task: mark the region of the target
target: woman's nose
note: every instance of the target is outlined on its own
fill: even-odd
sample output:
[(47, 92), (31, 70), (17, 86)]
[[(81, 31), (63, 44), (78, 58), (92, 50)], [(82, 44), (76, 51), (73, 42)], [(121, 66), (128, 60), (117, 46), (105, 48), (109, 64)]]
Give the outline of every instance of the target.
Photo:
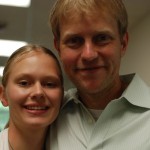
[(39, 99), (39, 100), (44, 98), (44, 91), (42, 85), (40, 83), (36, 83), (32, 88), (32, 89), (31, 97), (34, 99)]

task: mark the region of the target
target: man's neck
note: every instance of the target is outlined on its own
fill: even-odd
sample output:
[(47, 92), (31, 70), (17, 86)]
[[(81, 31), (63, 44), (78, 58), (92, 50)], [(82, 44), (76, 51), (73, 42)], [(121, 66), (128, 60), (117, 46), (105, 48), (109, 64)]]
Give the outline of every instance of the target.
[(128, 85), (122, 82), (120, 82), (116, 87), (114, 86), (111, 88), (106, 90), (106, 89), (98, 93), (90, 94), (79, 92), (79, 97), (80, 99), (87, 108), (94, 109), (98, 109), (96, 110), (100, 109), (103, 110), (108, 104), (111, 101), (120, 97), (125, 89), (126, 89), (127, 86)]

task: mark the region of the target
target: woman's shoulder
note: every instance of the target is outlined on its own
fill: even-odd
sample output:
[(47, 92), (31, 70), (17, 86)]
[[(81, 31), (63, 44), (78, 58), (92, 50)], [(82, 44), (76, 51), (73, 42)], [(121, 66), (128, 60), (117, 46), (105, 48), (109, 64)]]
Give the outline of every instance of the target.
[(9, 148), (8, 145), (8, 128), (3, 130), (0, 132), (0, 150), (5, 150)]
[(5, 129), (0, 132), (0, 138), (6, 136), (8, 136), (8, 128)]

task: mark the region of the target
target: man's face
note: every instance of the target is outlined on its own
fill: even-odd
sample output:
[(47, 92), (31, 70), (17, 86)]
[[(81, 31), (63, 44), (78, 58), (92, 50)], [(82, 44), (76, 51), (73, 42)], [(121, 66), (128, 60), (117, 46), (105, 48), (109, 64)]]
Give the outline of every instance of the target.
[(60, 29), (60, 41), (56, 46), (59, 51), (59, 54), (63, 64), (65, 70), (69, 77), (79, 90), (84, 92), (93, 94), (99, 92), (103, 91), (111, 87), (117, 83), (119, 79), (119, 70), (121, 58), (124, 54), (126, 49), (127, 43), (127, 35), (124, 36), (122, 42), (121, 41), (116, 21), (109, 16), (105, 17), (101, 15), (94, 15), (90, 17), (85, 16), (81, 18), (82, 17), (75, 17), (72, 19), (65, 19), (61, 22)]

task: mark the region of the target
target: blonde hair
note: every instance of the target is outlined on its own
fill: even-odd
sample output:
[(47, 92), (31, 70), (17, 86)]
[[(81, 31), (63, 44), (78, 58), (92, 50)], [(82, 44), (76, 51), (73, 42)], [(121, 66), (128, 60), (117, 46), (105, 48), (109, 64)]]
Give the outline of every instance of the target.
[(7, 84), (8, 79), (10, 74), (11, 68), (12, 66), (13, 68), (13, 65), (24, 57), (27, 56), (25, 55), (33, 52), (41, 52), (47, 54), (54, 59), (57, 65), (58, 65), (59, 71), (59, 76), (62, 84), (63, 86), (63, 77), (61, 67), (57, 58), (52, 52), (51, 50), (47, 48), (40, 45), (34, 44), (29, 44), (27, 45), (26, 45), (18, 49), (13, 53), (12, 54), (7, 61), (5, 65), (5, 67), (3, 71), (2, 81), (2, 85), (5, 87)]
[[(64, 18), (65, 19), (67, 20), (68, 16), (71, 17), (73, 17), (69, 15), (84, 15), (82, 14), (89, 15), (95, 13), (97, 13), (110, 14), (116, 21), (118, 25), (118, 29), (120, 34), (120, 37), (124, 37), (123, 36), (127, 31), (128, 22), (128, 18), (125, 6), (121, 0), (57, 0), (52, 9), (50, 13), (50, 22), (53, 33), (57, 40), (59, 40), (60, 36), (60, 30), (61, 22)], [(72, 13), (73, 12), (75, 13)]]

